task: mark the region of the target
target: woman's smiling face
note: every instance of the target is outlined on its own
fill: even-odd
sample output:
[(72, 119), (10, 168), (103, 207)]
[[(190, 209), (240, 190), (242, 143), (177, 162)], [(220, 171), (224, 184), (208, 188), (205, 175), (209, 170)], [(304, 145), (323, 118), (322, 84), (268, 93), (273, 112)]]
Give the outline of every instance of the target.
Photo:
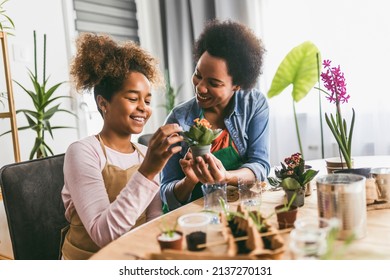
[(198, 104), (203, 108), (208, 108), (217, 107), (224, 109), (227, 105), (235, 92), (239, 87), (233, 84), (233, 79), (228, 73), (227, 63), (224, 59), (212, 56), (206, 51), (199, 59), (192, 77), (192, 80)]

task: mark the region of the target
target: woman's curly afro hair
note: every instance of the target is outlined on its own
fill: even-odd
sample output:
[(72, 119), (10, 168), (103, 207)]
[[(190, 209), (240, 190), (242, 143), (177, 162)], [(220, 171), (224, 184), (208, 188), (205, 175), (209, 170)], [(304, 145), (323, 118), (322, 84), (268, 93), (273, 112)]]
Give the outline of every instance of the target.
[(207, 23), (195, 44), (194, 51), (194, 58), (197, 62), (202, 55), (206, 50), (210, 55), (224, 59), (226, 61), (229, 75), (233, 77), (233, 84), (237, 85), (244, 89), (249, 89), (254, 86), (261, 72), (261, 68), (263, 61), (264, 48), (260, 39), (256, 37), (252, 30), (242, 24), (228, 20), (226, 21), (212, 20)]

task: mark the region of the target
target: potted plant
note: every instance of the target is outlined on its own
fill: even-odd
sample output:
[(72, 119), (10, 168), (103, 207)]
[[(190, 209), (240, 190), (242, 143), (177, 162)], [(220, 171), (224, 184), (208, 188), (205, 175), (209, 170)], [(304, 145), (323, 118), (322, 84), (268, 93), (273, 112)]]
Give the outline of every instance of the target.
[(193, 157), (202, 156), (210, 152), (211, 144), (215, 138), (216, 139), (222, 131), (221, 129), (211, 129), (211, 125), (206, 119), (202, 119), (196, 118), (194, 121), (194, 125), (191, 126), (189, 130), (184, 132), (184, 139), (189, 145), (193, 154)]
[(307, 186), (313, 178), (317, 175), (319, 171), (313, 170), (309, 166), (305, 166), (305, 161), (300, 153), (295, 153), (289, 157), (285, 158), (284, 163), (281, 163), (282, 169), (275, 168), (275, 172), (276, 178), (268, 178), (271, 185), (279, 185), (285, 190), (288, 202), (290, 201), (295, 192), (296, 197), (294, 200), (292, 205), (299, 207), (303, 206), (304, 204), (305, 191)]
[[(347, 103), (351, 96), (347, 92), (344, 74), (341, 70), (340, 65), (336, 66), (331, 65), (332, 61), (327, 59), (323, 61), (324, 70), (320, 75), (326, 89), (317, 88), (325, 94), (327, 100), (331, 103), (335, 104), (335, 115), (325, 113), (325, 120), (333, 135), (338, 145), (340, 156), (338, 163), (340, 167), (335, 168), (335, 164), (330, 159), (326, 160), (328, 171), (335, 171), (345, 173), (352, 173), (362, 175), (369, 178), (370, 168), (361, 168), (355, 169), (353, 168), (352, 147), (352, 139), (355, 121), (355, 112), (352, 107), (352, 115), (350, 124), (342, 117), (341, 104)], [(346, 164), (347, 169), (344, 168)]]
[(161, 228), (161, 233), (157, 236), (157, 240), (160, 246), (161, 251), (162, 250), (169, 249), (178, 250), (182, 250), (183, 236), (182, 232), (176, 230), (177, 224), (177, 220), (173, 226), (174, 227), (169, 227), (165, 222), (163, 219), (163, 225)]
[(298, 207), (294, 205), (292, 205), (298, 195), (295, 191), (290, 199), (287, 198), (284, 200), (284, 204), (280, 204), (276, 206), (275, 207), (275, 212), (277, 216), (278, 226), (279, 224), (279, 229), (282, 229), (289, 228), (293, 227), (295, 221), (297, 217)]
[(259, 211), (248, 211), (238, 204), (236, 212), (226, 210), (220, 213), (222, 228), (222, 233), (228, 245), (228, 254), (233, 255), (238, 255), (247, 254), (251, 256), (254, 256), (259, 259), (280, 259), (284, 251), (284, 241), (279, 232), (269, 223), (268, 218), (264, 217)]
[[(67, 110), (59, 108), (61, 103), (53, 105), (54, 102), (62, 98), (72, 98), (69, 96), (53, 96), (55, 92), (64, 82), (58, 83), (48, 89), (46, 88), (48, 80), (46, 76), (46, 35), (44, 35), (43, 65), (42, 78), (42, 82), (39, 81), (37, 69), (36, 40), (36, 33), (34, 30), (34, 72), (28, 69), (29, 75), (34, 89), (30, 90), (25, 87), (19, 82), (15, 81), (27, 94), (33, 103), (35, 110), (25, 109), (16, 110), (16, 113), (23, 113), (27, 120), (28, 124), (27, 126), (19, 127), (18, 130), (23, 130), (30, 129), (36, 132), (36, 136), (34, 145), (30, 153), (29, 159), (45, 157), (50, 154), (53, 155), (53, 152), (45, 140), (45, 132), (48, 132), (53, 139), (53, 130), (64, 128), (74, 128), (67, 126), (53, 126), (50, 122), (51, 118), (57, 113), (61, 112), (70, 114), (76, 116), (75, 114)], [(1, 136), (11, 132), (10, 130), (0, 135)]]

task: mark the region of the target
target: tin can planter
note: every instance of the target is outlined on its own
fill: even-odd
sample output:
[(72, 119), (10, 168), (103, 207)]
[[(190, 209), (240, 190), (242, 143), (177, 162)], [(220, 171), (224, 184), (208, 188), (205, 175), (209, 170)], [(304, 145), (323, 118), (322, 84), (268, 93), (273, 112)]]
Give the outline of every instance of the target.
[(366, 188), (365, 184), (366, 180), (364, 176), (352, 174), (345, 174), (340, 173), (334, 174), (324, 175), (316, 179), (317, 187), (317, 196), (319, 217), (328, 219), (337, 218), (340, 223), (340, 229), (338, 238), (344, 240), (352, 236), (357, 239), (363, 238), (366, 234), (367, 215), (366, 210)]

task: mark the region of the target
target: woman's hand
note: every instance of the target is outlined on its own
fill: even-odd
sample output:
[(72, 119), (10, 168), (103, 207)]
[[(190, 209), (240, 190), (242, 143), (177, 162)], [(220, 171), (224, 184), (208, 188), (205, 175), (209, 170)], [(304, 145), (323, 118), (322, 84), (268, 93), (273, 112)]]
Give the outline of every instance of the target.
[(183, 172), (185, 175), (188, 181), (194, 184), (198, 183), (199, 181), (199, 180), (192, 167), (193, 157), (191, 149), (189, 149), (186, 154), (184, 158), (179, 160), (179, 162)]
[(229, 173), (224, 167), (221, 161), (214, 156), (214, 155), (210, 153), (202, 157), (198, 157), (192, 161), (192, 168), (194, 172), (198, 178), (203, 184), (208, 183), (225, 182), (230, 179)]
[(150, 180), (153, 180), (158, 173), (160, 172), (167, 162), (172, 155), (181, 151), (182, 147), (180, 146), (170, 146), (183, 141), (183, 137), (179, 134), (183, 129), (177, 124), (168, 124), (161, 127), (156, 131), (152, 137), (149, 142), (148, 149), (144, 159), (139, 169), (140, 173)]

